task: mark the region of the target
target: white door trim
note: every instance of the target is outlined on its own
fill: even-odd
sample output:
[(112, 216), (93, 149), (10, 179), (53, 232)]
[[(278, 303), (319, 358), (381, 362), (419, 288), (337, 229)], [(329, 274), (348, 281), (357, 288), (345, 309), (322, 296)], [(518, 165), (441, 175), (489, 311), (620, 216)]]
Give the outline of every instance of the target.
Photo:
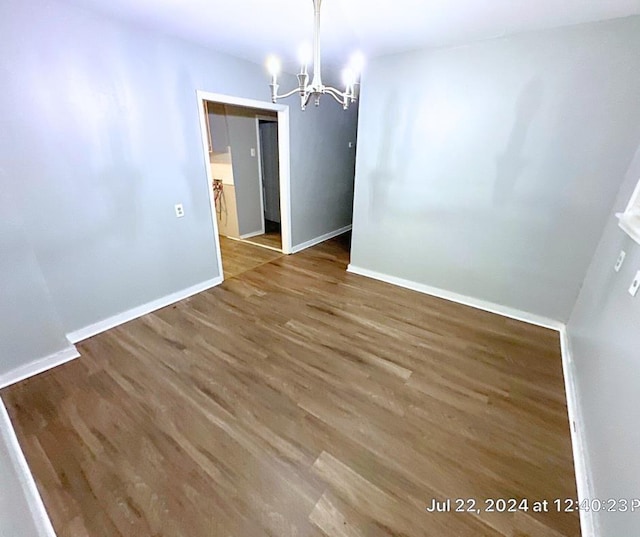
[(12, 489), (11, 494), (22, 495), (26, 502), (39, 537), (57, 537), (39, 492), (33, 476), (19, 443), (4, 402), (0, 398), (0, 443), (4, 444), (9, 456), (7, 461), (12, 467), (21, 485), (21, 491)]
[(240, 106), (277, 112), (278, 134), (278, 149), (280, 192), (282, 252), (289, 255), (292, 251), (291, 236), (290, 159), (289, 106), (262, 101), (197, 90), (196, 94), (197, 98), (198, 113), (200, 120), (203, 156), (205, 163), (207, 189), (209, 196), (213, 228), (217, 250), (217, 258), (219, 273), (223, 278), (223, 271), (214, 195), (210, 183), (211, 172), (209, 154), (209, 146), (207, 128), (207, 120), (204, 107), (204, 101), (210, 101), (223, 104)]
[(258, 164), (258, 168), (260, 185), (260, 196), (261, 218), (261, 224), (262, 234), (266, 233), (265, 232), (265, 216), (264, 193), (264, 185), (262, 165), (261, 156), (262, 158), (261, 144), (259, 126), (260, 121), (258, 117), (255, 118), (256, 132), (256, 153)]
[(277, 122), (277, 118), (272, 116), (264, 115), (258, 113), (257, 115), (256, 113), (256, 119), (261, 120), (259, 121)]

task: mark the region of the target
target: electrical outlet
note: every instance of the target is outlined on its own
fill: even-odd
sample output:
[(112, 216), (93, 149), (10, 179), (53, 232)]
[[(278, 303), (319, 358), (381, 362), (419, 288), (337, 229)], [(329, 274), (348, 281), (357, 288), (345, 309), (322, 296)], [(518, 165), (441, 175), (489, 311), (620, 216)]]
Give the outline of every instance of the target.
[(640, 287), (640, 271), (638, 271), (631, 285), (628, 290), (630, 295), (635, 297)]
[(616, 263), (614, 267), (615, 272), (619, 272), (622, 266), (626, 256), (626, 251), (622, 250), (619, 255), (617, 259)]
[(353, 142), (350, 141), (348, 144), (349, 149), (350, 148), (353, 148)]
[(184, 215), (184, 209), (182, 204), (177, 204), (174, 206), (176, 217), (178, 218), (182, 218)]
[(251, 157), (255, 157), (256, 155), (256, 150), (255, 148), (251, 148), (250, 154), (251, 152)]

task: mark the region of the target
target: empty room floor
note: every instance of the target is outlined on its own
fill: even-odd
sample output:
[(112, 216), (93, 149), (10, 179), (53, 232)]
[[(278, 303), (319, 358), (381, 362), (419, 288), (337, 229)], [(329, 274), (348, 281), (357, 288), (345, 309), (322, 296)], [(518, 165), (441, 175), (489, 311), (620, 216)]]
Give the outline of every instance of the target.
[(254, 236), (245, 240), (245, 242), (261, 245), (280, 250), (282, 249), (281, 232), (281, 227), (279, 223), (273, 222), (266, 220), (265, 223), (265, 233), (263, 234)]
[(235, 277), (247, 271), (274, 260), (284, 255), (280, 252), (264, 248), (242, 241), (230, 239), (220, 235), (220, 244), (223, 267), (224, 279)]
[[(344, 272), (349, 256), (344, 240), (339, 238), (292, 256), (283, 256), (243, 273), (215, 288), (79, 343), (81, 358), (1, 391), (58, 536), (163, 536), (310, 537), (449, 536), (579, 536), (578, 514), (549, 511), (486, 512), (485, 499), (525, 499), (529, 502), (577, 497), (558, 338), (554, 332)], [(449, 499), (476, 500), (472, 512), (427, 512), (433, 501)]]

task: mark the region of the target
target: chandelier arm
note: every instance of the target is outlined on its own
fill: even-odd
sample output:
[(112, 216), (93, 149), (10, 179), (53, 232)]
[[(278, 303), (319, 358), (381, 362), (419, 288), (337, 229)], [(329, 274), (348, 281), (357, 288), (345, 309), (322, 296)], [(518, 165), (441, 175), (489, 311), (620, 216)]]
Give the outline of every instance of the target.
[(313, 92), (311, 91), (306, 90), (303, 95), (302, 93), (301, 96), (301, 110), (305, 110), (307, 106)]
[(298, 87), (284, 94), (278, 95), (276, 93), (275, 98), (278, 99), (286, 98), (288, 97), (295, 94), (300, 92), (300, 88)]
[(338, 103), (343, 104), (345, 103), (346, 99), (348, 96), (343, 92), (335, 88), (329, 86), (325, 86), (324, 88), (324, 92), (330, 94)]
[(313, 95), (317, 107), (322, 95), (328, 93), (346, 110), (350, 104), (356, 102), (358, 83), (357, 76), (352, 73), (350, 78), (356, 78), (348, 83), (344, 92), (330, 86), (326, 86), (322, 83), (321, 72), (320, 31), (320, 13), (322, 0), (312, 0), (314, 11), (313, 71), (313, 78), (309, 85), (306, 61), (304, 61), (300, 72), (297, 76), (298, 80), (298, 87), (278, 96), (277, 72), (279, 67), (268, 67), (272, 76), (271, 91), (272, 102), (289, 97), (297, 93), (300, 97), (302, 111), (305, 107)]

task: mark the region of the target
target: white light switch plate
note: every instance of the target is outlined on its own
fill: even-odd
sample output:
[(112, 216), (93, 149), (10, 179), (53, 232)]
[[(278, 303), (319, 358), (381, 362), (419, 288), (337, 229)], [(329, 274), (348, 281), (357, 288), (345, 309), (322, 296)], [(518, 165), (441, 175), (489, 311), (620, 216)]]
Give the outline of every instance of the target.
[(182, 204), (177, 204), (174, 206), (176, 217), (179, 218), (180, 218), (184, 216), (184, 209)]
[(621, 251), (620, 252), (619, 256), (613, 269), (617, 272), (619, 272), (623, 264), (624, 260), (626, 256), (626, 252), (623, 250)]
[(628, 290), (631, 295), (635, 297), (640, 287), (640, 272), (639, 270), (636, 274), (634, 279), (631, 285)]
[(256, 152), (255, 148), (251, 148), (251, 157), (255, 157), (256, 156)]

